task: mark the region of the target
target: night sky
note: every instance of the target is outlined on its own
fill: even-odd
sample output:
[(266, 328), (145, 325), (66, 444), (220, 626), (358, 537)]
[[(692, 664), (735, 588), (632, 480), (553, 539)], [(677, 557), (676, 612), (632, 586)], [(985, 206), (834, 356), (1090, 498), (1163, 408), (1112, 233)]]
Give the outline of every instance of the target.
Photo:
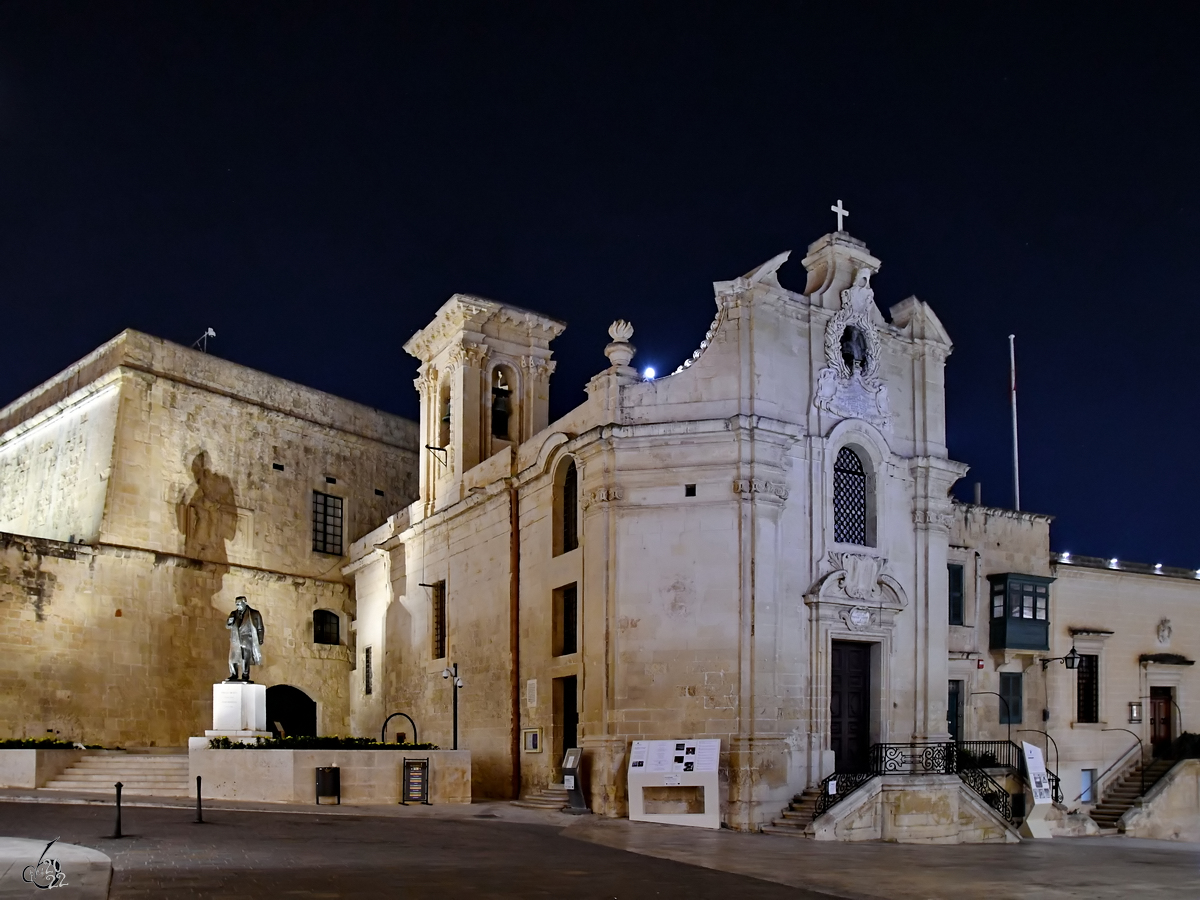
[(555, 346), (552, 418), (581, 402), (586, 378), (605, 367), (606, 326), (619, 316), (635, 323), (636, 365), (670, 372), (698, 345), (714, 313), (711, 282), (737, 277), (785, 249), (794, 251), (780, 281), (802, 290), (804, 248), (836, 225), (828, 207), (840, 198), (851, 213), (846, 227), (884, 261), (873, 287), (883, 310), (913, 293), (932, 305), (956, 344), (947, 368), (950, 455), (973, 466), (957, 491), (966, 500), (980, 480), (985, 504), (1012, 505), (1007, 334), (1017, 334), (1023, 507), (1055, 515), (1053, 549), (1197, 567), (1197, 335), (1200, 319), (1192, 264), (1200, 231), (1200, 55), (1187, 5), (1068, 3), (533, 3), (75, 2), (0, 0), (0, 295), (6, 336), (0, 356), (0, 405), (41, 382), (128, 326), (189, 345), (211, 325), (210, 353), (405, 416), (416, 416), (415, 365), (401, 345), (453, 292), (470, 292), (542, 311), (571, 323)]

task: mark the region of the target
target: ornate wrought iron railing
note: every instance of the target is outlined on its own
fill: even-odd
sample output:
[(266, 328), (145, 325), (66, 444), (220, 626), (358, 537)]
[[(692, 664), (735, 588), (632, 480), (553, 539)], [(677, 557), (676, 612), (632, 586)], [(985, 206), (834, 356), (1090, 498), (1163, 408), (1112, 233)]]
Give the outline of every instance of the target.
[[(871, 747), (867, 766), (859, 772), (836, 772), (822, 781), (813, 819), (819, 817), (876, 776), (886, 775), (956, 774), (988, 804), (1007, 820), (1013, 819), (1012, 795), (984, 769), (989, 768), (1008, 768), (1020, 780), (1024, 781), (1024, 761), (1019, 746), (1009, 741), (970, 741), (962, 742), (892, 744), (876, 744)], [(1055, 801), (1062, 802), (1060, 779), (1056, 773), (1047, 770)]]
[(876, 773), (870, 772), (840, 773), (836, 772), (823, 780), (819, 787), (819, 794), (813, 816), (814, 820), (844, 799), (874, 777)]

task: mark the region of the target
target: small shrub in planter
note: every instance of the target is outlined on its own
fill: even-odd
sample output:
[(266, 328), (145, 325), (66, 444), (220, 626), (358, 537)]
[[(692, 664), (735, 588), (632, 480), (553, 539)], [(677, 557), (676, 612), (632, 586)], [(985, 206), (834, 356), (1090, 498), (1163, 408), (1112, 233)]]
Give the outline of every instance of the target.
[(250, 749), (323, 750), (438, 750), (440, 746), (430, 743), (381, 743), (369, 738), (344, 737), (336, 736), (301, 736), (260, 740), (257, 744), (246, 744), (223, 737), (210, 739), (210, 749)]
[[(35, 749), (46, 750), (69, 749), (79, 749), (74, 742), (66, 741), (56, 738), (38, 738), (36, 739), (8, 739), (0, 740), (0, 749)], [(99, 745), (88, 745), (86, 749), (100, 749)]]

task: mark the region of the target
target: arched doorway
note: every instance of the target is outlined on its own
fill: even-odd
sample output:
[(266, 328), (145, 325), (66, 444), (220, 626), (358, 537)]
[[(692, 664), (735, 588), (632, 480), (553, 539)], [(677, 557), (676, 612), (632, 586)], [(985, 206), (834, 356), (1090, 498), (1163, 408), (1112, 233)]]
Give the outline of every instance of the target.
[(316, 736), (316, 703), (301, 690), (289, 685), (269, 686), (266, 691), (267, 725), (275, 737), (280, 737), (280, 727), (286, 736)]

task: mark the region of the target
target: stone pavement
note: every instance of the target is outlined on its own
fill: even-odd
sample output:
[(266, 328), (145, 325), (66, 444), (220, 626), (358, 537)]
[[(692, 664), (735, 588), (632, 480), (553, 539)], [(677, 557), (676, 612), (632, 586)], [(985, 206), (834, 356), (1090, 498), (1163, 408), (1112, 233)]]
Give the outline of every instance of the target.
[[(38, 887), (55, 892), (51, 895), (58, 900), (104, 900), (108, 896), (111, 873), (111, 861), (106, 855), (92, 849), (58, 841), (53, 842), (48, 849), (49, 840), (0, 837), (0, 899), (27, 898), (40, 894)], [(58, 863), (57, 870), (66, 876), (51, 889), (51, 880), (57, 881), (56, 873), (48, 867), (32, 871), (28, 867), (37, 866), (39, 860), (46, 862), (52, 860)], [(31, 877), (32, 883), (24, 880), (25, 873)]]
[(937, 900), (1039, 900), (1200, 897), (1200, 845), (1137, 840), (1120, 837), (1061, 839), (1012, 845), (934, 846), (823, 843), (778, 836), (718, 832), (522, 809), (500, 801), (467, 806), (285, 807), (263, 804), (206, 804), (204, 825), (193, 824), (193, 810), (174, 801), (136, 800), (124, 810), (124, 829), (135, 837), (109, 841), (114, 816), (110, 803), (47, 804), (44, 792), (24, 792), (40, 802), (5, 802), (21, 792), (0, 791), (0, 833), (42, 839), (44, 835), (99, 849), (114, 860), (113, 898), (208, 897), (232, 892), (249, 900), (261, 897), (507, 897), (636, 898), (646, 897), (747, 898)]

